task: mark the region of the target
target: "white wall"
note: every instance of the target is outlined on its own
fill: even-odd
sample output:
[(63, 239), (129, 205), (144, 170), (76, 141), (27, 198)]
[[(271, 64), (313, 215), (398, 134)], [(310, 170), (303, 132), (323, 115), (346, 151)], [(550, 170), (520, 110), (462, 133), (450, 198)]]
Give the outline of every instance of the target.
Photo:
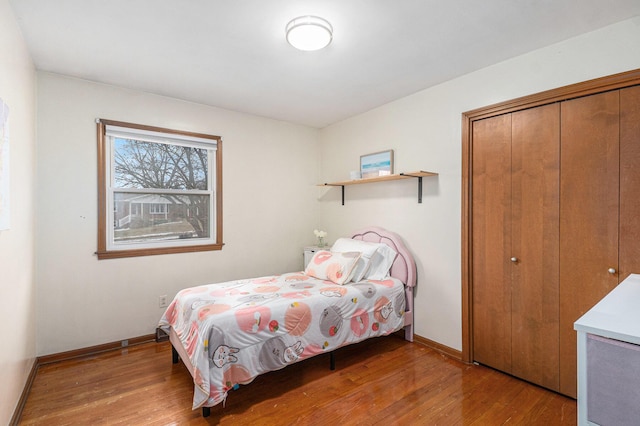
[[(313, 229), (318, 227), (318, 212), (314, 186), (319, 178), (318, 130), (149, 94), (47, 73), (38, 72), (38, 231), (36, 243), (38, 254), (37, 272), (38, 280), (38, 355), (55, 353), (153, 333), (163, 310), (158, 307), (158, 296), (167, 294), (170, 299), (182, 288), (202, 284), (302, 269), (302, 247), (313, 242)], [(98, 261), (94, 253), (97, 247), (97, 163), (96, 118), (102, 118), (223, 136), (223, 233), (225, 246), (222, 251), (165, 255)]]
[(0, 0), (0, 97), (9, 107), (10, 151), (10, 172), (11, 222), (9, 230), (0, 231), (0, 323), (2, 327), (2, 349), (0, 353), (0, 424), (8, 424), (12, 416), (34, 362), (36, 353), (35, 308), (35, 260), (34, 237), (35, 213), (35, 101), (36, 92), (35, 70), (11, 9), (7, 0)]
[(365, 226), (375, 224), (397, 232), (404, 238), (418, 261), (418, 283), (416, 301), (416, 334), (458, 350), (462, 348), (461, 335), (461, 114), (468, 110), (566, 85), (633, 69), (640, 68), (640, 18), (635, 18), (489, 67), (423, 91), (323, 129), (320, 135), (322, 164), (321, 181), (347, 180), (349, 171), (358, 169), (359, 155), (391, 148), (395, 150), (396, 171), (423, 170), (439, 172), (438, 178), (424, 178), (424, 203), (417, 204), (416, 183), (406, 181), (346, 187), (346, 206), (340, 206), (338, 189), (319, 189), (318, 193), (321, 201), (322, 225), (333, 237)]

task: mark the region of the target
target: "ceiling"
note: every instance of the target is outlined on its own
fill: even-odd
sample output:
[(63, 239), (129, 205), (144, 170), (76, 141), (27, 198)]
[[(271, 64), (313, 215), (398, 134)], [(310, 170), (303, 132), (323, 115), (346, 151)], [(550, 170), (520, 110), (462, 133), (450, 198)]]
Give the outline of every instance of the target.
[[(640, 0), (343, 0), (9, 0), (37, 69), (139, 90), (290, 122), (321, 128), (418, 91), (515, 56), (639, 15)], [(334, 29), (334, 39), (326, 49), (314, 52), (299, 52), (285, 42), (284, 29), (289, 20), (305, 14), (318, 15), (330, 21)]]

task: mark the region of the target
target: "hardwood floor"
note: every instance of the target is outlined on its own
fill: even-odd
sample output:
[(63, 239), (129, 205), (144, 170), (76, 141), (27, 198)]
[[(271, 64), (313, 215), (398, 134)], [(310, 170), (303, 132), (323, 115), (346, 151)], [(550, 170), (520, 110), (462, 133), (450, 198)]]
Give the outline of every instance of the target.
[(25, 405), (20, 424), (25, 425), (175, 425), (240, 424), (291, 425), (357, 424), (386, 425), (498, 425), (505, 424), (576, 425), (576, 401), (482, 366), (467, 365), (444, 356), (420, 344), (406, 342), (395, 335), (371, 340), (336, 351), (336, 371), (329, 371), (329, 356), (319, 356), (258, 377), (250, 384), (229, 393), (225, 406), (212, 407), (210, 418), (201, 418), (201, 410), (192, 411), (193, 381), (182, 362), (172, 365), (170, 343), (148, 343), (87, 358), (60, 362), (40, 367)]

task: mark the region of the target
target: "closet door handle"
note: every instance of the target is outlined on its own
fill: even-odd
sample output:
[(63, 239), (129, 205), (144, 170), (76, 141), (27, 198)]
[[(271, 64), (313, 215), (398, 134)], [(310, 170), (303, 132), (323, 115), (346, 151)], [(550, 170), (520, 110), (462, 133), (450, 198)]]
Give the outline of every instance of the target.
[(610, 268), (609, 267), (608, 272), (613, 275), (613, 274), (617, 274), (615, 273), (617, 272), (615, 268)]
[(512, 257), (510, 258), (511, 262), (515, 263), (519, 260), (515, 257)]

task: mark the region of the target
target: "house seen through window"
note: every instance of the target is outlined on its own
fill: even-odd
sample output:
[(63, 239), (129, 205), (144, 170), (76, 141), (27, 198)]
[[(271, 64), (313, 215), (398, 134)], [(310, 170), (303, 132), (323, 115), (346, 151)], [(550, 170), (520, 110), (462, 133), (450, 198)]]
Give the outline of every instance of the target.
[(122, 257), (220, 249), (222, 245), (221, 188), (221, 137), (105, 120), (98, 120), (99, 182), (100, 204), (99, 214), (98, 258)]

